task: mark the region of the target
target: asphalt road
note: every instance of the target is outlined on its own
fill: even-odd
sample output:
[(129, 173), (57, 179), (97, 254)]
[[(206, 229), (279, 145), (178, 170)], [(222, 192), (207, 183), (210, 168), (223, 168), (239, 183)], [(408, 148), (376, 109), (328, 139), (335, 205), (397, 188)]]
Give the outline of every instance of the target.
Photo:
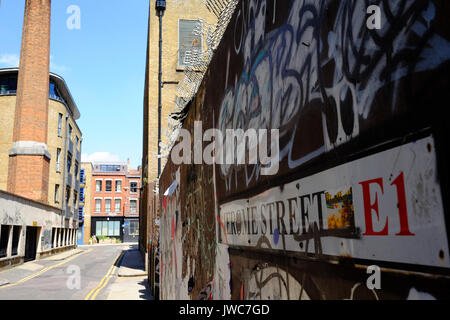
[[(83, 251), (76, 255), (60, 261), (44, 260), (34, 261), (4, 272), (0, 273), (0, 278), (5, 277), (16, 279), (8, 285), (0, 286), (0, 300), (83, 300), (88, 299), (105, 300), (108, 295), (108, 289), (117, 276), (118, 268), (114, 266), (122, 251), (126, 246), (116, 245), (114, 246), (96, 246), (79, 248)], [(25, 269), (29, 272), (27, 274), (23, 273)]]

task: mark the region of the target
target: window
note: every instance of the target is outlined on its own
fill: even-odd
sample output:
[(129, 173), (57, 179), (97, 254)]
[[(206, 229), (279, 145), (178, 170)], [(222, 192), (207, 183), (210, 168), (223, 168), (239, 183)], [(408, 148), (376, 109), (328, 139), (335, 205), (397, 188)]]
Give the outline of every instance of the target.
[(200, 22), (199, 20), (191, 20), (179, 19), (179, 47), (178, 66), (183, 67), (193, 65), (190, 57), (193, 51), (201, 52), (202, 48), (202, 39), (201, 35), (194, 34), (194, 30)]
[(95, 199), (95, 212), (97, 213), (101, 213), (101, 199)]
[(51, 80), (50, 79), (49, 88), (49, 98), (59, 101), (63, 102), (63, 103), (67, 104), (66, 102), (59, 91), (57, 86), (55, 82)]
[(103, 221), (102, 224), (102, 234), (106, 236), (110, 235), (108, 233), (108, 221)]
[(102, 182), (101, 180), (97, 180), (96, 183), (96, 192), (101, 192), (102, 190)]
[(79, 199), (80, 203), (84, 203), (85, 202), (84, 193), (84, 188), (80, 188), (79, 190), (80, 194), (79, 195)]
[(79, 169), (79, 165), (77, 161), (75, 161), (75, 181), (77, 178)]
[(78, 196), (76, 191), (74, 191), (73, 200), (73, 208), (75, 209), (77, 205), (77, 196)]
[(62, 124), (63, 114), (59, 113), (58, 118), (58, 136), (61, 137), (62, 135)]
[(110, 213), (111, 211), (111, 199), (105, 199), (105, 211), (106, 213)]
[(16, 94), (17, 88), (17, 76), (12, 74), (8, 74), (0, 76), (0, 95)]
[(70, 187), (67, 187), (66, 190), (66, 206), (67, 208), (69, 204), (70, 194)]
[(137, 212), (137, 200), (130, 200), (130, 213), (132, 214), (136, 214)]
[(20, 238), (21, 228), (20, 226), (14, 226), (13, 229), (12, 250), (12, 256), (14, 256), (18, 254), (18, 247)]
[(106, 184), (105, 189), (106, 192), (111, 192), (112, 190), (112, 181), (110, 180), (106, 180), (105, 183)]
[(115, 183), (115, 192), (120, 193), (121, 191), (122, 181), (120, 180), (116, 180)]
[(85, 169), (80, 169), (80, 183), (85, 183)]
[(131, 182), (130, 185), (130, 192), (133, 193), (137, 193), (137, 190), (138, 186), (137, 182)]
[(0, 231), (0, 258), (6, 257), (7, 255), (7, 250), (9, 238), (10, 228), (10, 226), (6, 225), (2, 225)]
[(99, 170), (103, 172), (116, 172), (121, 171), (121, 166), (119, 165), (100, 165), (100, 166)]
[(79, 139), (77, 135), (76, 137), (76, 144), (75, 149), (78, 149)]
[(55, 186), (55, 192), (54, 197), (55, 195), (54, 201), (55, 203), (59, 203), (59, 192), (60, 186), (61, 185), (57, 184)]
[(115, 213), (120, 213), (121, 209), (121, 199), (115, 199)]
[(139, 235), (139, 221), (129, 221), (129, 235)]
[(72, 127), (69, 123), (69, 133), (68, 136), (70, 140), (72, 133)]
[(56, 172), (60, 172), (60, 163), (61, 149), (59, 148), (57, 148), (56, 166)]
[(97, 221), (96, 224), (96, 236), (120, 236), (120, 221)]
[(67, 154), (67, 172), (69, 175), (71, 166), (72, 160), (72, 158), (70, 154)]
[(83, 217), (84, 209), (83, 207), (79, 207), (78, 213), (79, 215), (79, 221), (81, 222), (83, 221)]

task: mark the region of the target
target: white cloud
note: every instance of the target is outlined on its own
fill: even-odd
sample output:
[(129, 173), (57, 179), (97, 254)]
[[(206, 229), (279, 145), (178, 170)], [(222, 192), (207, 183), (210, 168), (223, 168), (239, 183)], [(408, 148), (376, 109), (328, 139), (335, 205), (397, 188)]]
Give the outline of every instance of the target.
[(50, 71), (58, 74), (61, 73), (68, 71), (70, 71), (70, 68), (64, 65), (60, 65), (55, 63), (54, 60), (54, 58), (51, 54), (50, 59)]
[(118, 155), (114, 155), (108, 152), (94, 152), (96, 153), (88, 154), (82, 154), (81, 161), (84, 162), (91, 162), (93, 163), (98, 162), (119, 162), (121, 161), (119, 156)]
[(4, 67), (19, 67), (20, 58), (19, 57), (17, 54), (0, 54), (0, 65), (2, 65)]
[[(16, 54), (0, 54), (0, 66), (5, 67), (19, 67), (20, 59), (20, 57)], [(64, 65), (61, 65), (54, 62), (54, 57), (50, 55), (50, 71), (58, 74), (59, 73), (63, 73), (71, 70), (70, 69), (70, 68)]]

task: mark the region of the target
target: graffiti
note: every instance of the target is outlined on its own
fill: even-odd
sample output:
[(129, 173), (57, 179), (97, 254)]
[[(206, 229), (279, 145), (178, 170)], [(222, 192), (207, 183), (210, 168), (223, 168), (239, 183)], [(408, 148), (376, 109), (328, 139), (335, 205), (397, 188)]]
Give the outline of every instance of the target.
[[(378, 120), (404, 112), (404, 93), (400, 96), (401, 81), (411, 75), (435, 69), (450, 59), (450, 43), (431, 28), (436, 12), (435, 1), (373, 1), (381, 10), (384, 25), (379, 29), (371, 30), (366, 27), (367, 5), (365, 1), (315, 1), (305, 0), (291, 1), (291, 8), (284, 24), (271, 29), (275, 19), (267, 16), (270, 5), (268, 0), (241, 1), (234, 22), (234, 36), (235, 66), (241, 60), (243, 65), (236, 74), (234, 84), (227, 83), (227, 89), (223, 95), (217, 125), (218, 129), (280, 129), (280, 137), (285, 137), (280, 156), (285, 159), (288, 170), (294, 169), (323, 153), (352, 140)], [(239, 172), (243, 175), (246, 186), (260, 179), (258, 166), (232, 166), (222, 165), (220, 172), (225, 181), (227, 191), (235, 189)], [(307, 133), (309, 141), (305, 141), (298, 133)], [(276, 16), (275, 2), (272, 17)]]
[(20, 209), (16, 207), (13, 213), (12, 210), (8, 209), (2, 209), (2, 220), (1, 224), (10, 225), (21, 225), (25, 224), (24, 221), (21, 210)]
[(241, 298), (247, 300), (292, 300), (296, 299), (301, 300), (310, 300), (309, 296), (300, 283), (291, 275), (287, 272), (277, 267), (269, 266), (266, 264), (254, 266), (255, 268), (250, 274), (249, 278), (244, 286), (243, 295)]
[(50, 228), (46, 228), (44, 229), (43, 229), (41, 241), (42, 243), (41, 247), (43, 251), (46, 250), (50, 250), (52, 247), (52, 229)]
[[(188, 172), (186, 188), (177, 187), (172, 197), (165, 199), (166, 206), (161, 218), (161, 262), (164, 266), (162, 274), (166, 284), (171, 283), (162, 291), (165, 298), (181, 297), (187, 298), (189, 294), (200, 296), (201, 288), (198, 284), (211, 281), (214, 274), (217, 242), (209, 239), (215, 239), (215, 230), (214, 215), (209, 214), (208, 208), (212, 205), (207, 203), (212, 199), (207, 193), (211, 192), (212, 179), (208, 178), (202, 166), (199, 171), (193, 170)], [(180, 181), (185, 176), (178, 173), (171, 177)], [(196, 279), (191, 285), (189, 279)]]
[(350, 297), (347, 299), (343, 299), (346, 300), (355, 300), (368, 299), (368, 297), (372, 297), (373, 300), (380, 300), (376, 290), (368, 288), (361, 283), (357, 283), (351, 288)]
[[(450, 61), (449, 29), (441, 28), (449, 7), (440, 0), (355, 1), (349, 0), (247, 0), (239, 2), (197, 94), (191, 102), (182, 127), (193, 134), (195, 121), (202, 121), (206, 130), (279, 130), (280, 166), (277, 174), (269, 177), (261, 174), (262, 164), (230, 164), (176, 165), (169, 159), (160, 181), (161, 190), (165, 190), (177, 179), (177, 190), (161, 211), (161, 298), (220, 299), (396, 299), (424, 297), (448, 297), (449, 250), (441, 181), (437, 166), (439, 142), (433, 131), (433, 118), (427, 115), (426, 104), (449, 94), (429, 88), (446, 77)], [(367, 285), (367, 267), (375, 262), (383, 271), (383, 287), (379, 291), (375, 282), (371, 290)], [(374, 12), (368, 10), (370, 5), (377, 5), (382, 23), (372, 21), (375, 27), (370, 29), (367, 24)], [(445, 284), (435, 285), (434, 275)]]
[(201, 290), (199, 296), (198, 294), (197, 300), (212, 300), (213, 293), (213, 284), (211, 281), (206, 287)]

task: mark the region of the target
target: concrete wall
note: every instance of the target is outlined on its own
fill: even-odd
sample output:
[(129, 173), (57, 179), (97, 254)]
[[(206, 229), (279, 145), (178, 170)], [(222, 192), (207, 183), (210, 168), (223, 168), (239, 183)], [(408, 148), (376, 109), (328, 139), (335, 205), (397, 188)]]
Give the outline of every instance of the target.
[[(61, 250), (72, 248), (76, 245), (76, 238), (77, 222), (72, 219), (68, 219), (63, 216), (60, 209), (24, 198), (2, 191), (0, 191), (0, 225), (4, 225), (11, 226), (9, 236), (7, 257), (0, 258), (0, 268), (8, 267), (14, 264), (22, 263), (25, 255), (26, 231), (26, 227), (38, 227), (37, 258), (45, 256)], [(18, 250), (18, 254), (13, 256), (11, 251), (12, 243), (12, 226), (20, 226), (21, 228)], [(52, 232), (54, 228), (58, 228), (62, 231), (60, 237), (55, 237), (52, 244)]]
[[(194, 121), (202, 121), (203, 129), (279, 129), (279, 148), (279, 169), (273, 175), (262, 175), (262, 162), (255, 165), (176, 165), (169, 161), (160, 180), (160, 263), (162, 299), (403, 299), (429, 295), (437, 298), (447, 298), (450, 273), (448, 199), (449, 174), (446, 168), (449, 143), (441, 101), (449, 100), (450, 28), (444, 21), (450, 10), (448, 1), (373, 1), (380, 5), (382, 21), (381, 30), (369, 30), (365, 21), (370, 17), (363, 1), (253, 0), (240, 2), (183, 124), (194, 138)], [(381, 289), (366, 286), (371, 264), (381, 267)], [(162, 196), (175, 181), (177, 186), (172, 195)], [(253, 144), (247, 151), (256, 152)]]

